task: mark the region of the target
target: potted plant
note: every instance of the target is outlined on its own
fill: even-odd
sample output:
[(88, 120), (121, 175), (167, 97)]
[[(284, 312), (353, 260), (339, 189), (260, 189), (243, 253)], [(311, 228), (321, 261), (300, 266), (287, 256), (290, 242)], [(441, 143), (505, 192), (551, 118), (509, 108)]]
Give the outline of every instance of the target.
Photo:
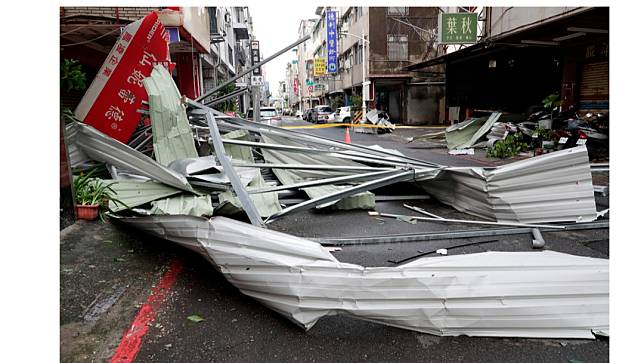
[(126, 206), (115, 197), (115, 192), (111, 187), (114, 183), (107, 184), (98, 179), (93, 177), (96, 168), (85, 175), (74, 176), (75, 206), (78, 219), (93, 220), (100, 216), (104, 221), (104, 213), (109, 210), (109, 202), (111, 201)]

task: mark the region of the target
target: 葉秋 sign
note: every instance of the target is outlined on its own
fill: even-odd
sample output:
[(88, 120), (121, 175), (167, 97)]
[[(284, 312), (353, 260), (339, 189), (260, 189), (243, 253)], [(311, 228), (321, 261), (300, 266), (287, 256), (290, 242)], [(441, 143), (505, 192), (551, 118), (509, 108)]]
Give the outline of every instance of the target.
[(148, 99), (143, 83), (143, 79), (150, 76), (153, 66), (157, 64), (164, 64), (171, 69), (168, 44), (168, 34), (155, 13), (153, 12), (143, 18), (124, 27), (118, 40), (111, 50), (96, 76), (77, 107), (74, 115), (80, 120), (121, 142), (126, 143), (132, 135), (140, 120), (141, 114), (137, 112), (143, 101)]
[(466, 12), (462, 13), (441, 13), (439, 16), (439, 24), (438, 28), (439, 32), (439, 43), (446, 44), (455, 44), (476, 43), (477, 37), (477, 21), (478, 13), (473, 13)]

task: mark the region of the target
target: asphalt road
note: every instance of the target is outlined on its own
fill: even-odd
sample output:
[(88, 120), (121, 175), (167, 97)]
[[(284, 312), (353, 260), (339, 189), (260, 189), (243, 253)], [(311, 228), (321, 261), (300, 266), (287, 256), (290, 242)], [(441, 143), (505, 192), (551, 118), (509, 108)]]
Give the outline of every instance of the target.
[[(136, 361), (144, 362), (354, 361), (417, 361), (568, 362), (572, 360), (587, 362), (608, 362), (609, 341), (605, 338), (594, 340), (447, 337), (437, 337), (339, 316), (323, 318), (307, 332), (240, 292), (226, 281), (210, 263), (195, 253), (168, 242), (147, 236), (118, 224), (76, 223), (61, 233), (61, 360), (66, 362), (103, 361), (111, 357), (123, 334), (171, 261), (180, 260), (184, 267), (143, 340)], [(414, 225), (402, 221), (369, 217), (366, 211), (305, 211), (271, 223), (271, 229), (311, 238), (369, 235), (474, 228), (469, 225), (418, 222)], [(388, 266), (390, 260), (405, 258), (434, 249), (458, 245), (466, 240), (450, 240), (364, 246), (346, 246), (334, 254), (339, 260), (369, 266)], [(579, 255), (608, 258), (608, 230), (591, 230), (544, 233), (548, 249)], [(374, 135), (352, 134), (353, 142), (390, 147), (423, 159), (449, 165), (472, 165), (475, 161), (454, 157), (409, 145), (397, 139), (404, 133), (397, 130), (396, 134)], [(481, 252), (486, 250), (509, 251), (531, 251), (531, 238), (526, 235), (499, 237), (497, 242), (450, 249), (449, 254)], [(471, 218), (433, 200), (409, 202), (445, 217)], [(398, 201), (377, 203), (377, 211), (412, 214)], [(343, 129), (319, 129), (306, 132), (343, 140)], [(191, 322), (186, 317), (197, 314), (205, 320), (198, 323)], [(380, 190), (384, 194), (394, 194), (400, 190)], [(412, 130), (421, 134), (428, 130)], [(607, 205), (605, 197), (599, 203)], [(288, 121), (296, 125), (302, 121)]]

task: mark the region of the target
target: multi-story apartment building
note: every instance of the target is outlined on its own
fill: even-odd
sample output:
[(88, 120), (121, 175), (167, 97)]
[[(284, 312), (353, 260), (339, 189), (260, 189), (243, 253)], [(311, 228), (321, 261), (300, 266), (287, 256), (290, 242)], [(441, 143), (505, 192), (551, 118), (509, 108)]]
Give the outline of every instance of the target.
[[(315, 20), (303, 20), (300, 26), (299, 35), (311, 34), (312, 38), (298, 48), (298, 68), (302, 91), (302, 98), (310, 104), (330, 104), (332, 99), (340, 98), (346, 106), (351, 103), (351, 95), (362, 96), (362, 81), (368, 82), (367, 102), (370, 107), (388, 111), (393, 122), (408, 124), (424, 124), (438, 121), (440, 100), (443, 92), (443, 86), (426, 75), (420, 76), (402, 68), (441, 54), (434, 41), (439, 9), (431, 7), (317, 7)], [(336, 11), (338, 32), (346, 35), (338, 37), (338, 72), (317, 77), (304, 73), (314, 58), (326, 58), (326, 13), (329, 9)], [(365, 40), (364, 53), (361, 38), (364, 33)], [(366, 72), (363, 77), (363, 61)]]
[(299, 110), (299, 104), (300, 86), (298, 76), (298, 64), (296, 59), (286, 64), (284, 88), (282, 91), (287, 105), (292, 111)]
[[(202, 55), (203, 63), (203, 93), (207, 92), (226, 80), (234, 76), (250, 65), (250, 41), (253, 34), (251, 18), (247, 7), (212, 7), (208, 9), (210, 17), (210, 27), (211, 41), (209, 54)], [(239, 110), (242, 114), (246, 112), (251, 103), (250, 95), (245, 94), (238, 99)], [(237, 83), (250, 83), (250, 75), (246, 75)]]
[[(312, 64), (313, 39), (310, 39), (297, 46), (296, 51), (297, 58), (295, 74), (297, 75), (298, 84), (299, 88), (293, 106), (303, 110), (314, 106), (319, 103), (319, 95), (315, 93), (313, 87), (307, 84), (307, 80), (312, 79), (313, 73)], [(300, 21), (298, 29), (298, 40), (311, 33), (313, 27), (319, 19), (306, 19)], [(291, 88), (294, 86), (291, 83)]]

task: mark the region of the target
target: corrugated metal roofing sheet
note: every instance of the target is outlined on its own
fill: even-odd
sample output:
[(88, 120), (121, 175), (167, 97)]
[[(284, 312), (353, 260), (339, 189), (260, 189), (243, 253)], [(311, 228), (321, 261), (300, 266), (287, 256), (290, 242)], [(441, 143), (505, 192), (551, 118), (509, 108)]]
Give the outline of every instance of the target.
[[(103, 182), (109, 184), (114, 183), (110, 186), (116, 194), (115, 198), (131, 208), (162, 198), (183, 192), (181, 190), (159, 183), (151, 181), (136, 181), (114, 180), (103, 180)], [(128, 209), (122, 205), (110, 201), (110, 209), (115, 212)]]
[[(269, 192), (249, 195), (249, 199), (255, 206), (260, 216), (266, 218), (282, 210), (278, 197), (278, 192)], [(219, 202), (218, 213), (226, 215), (231, 215), (237, 213), (242, 210), (242, 204), (237, 196), (230, 190), (218, 194)], [(224, 147), (227, 154), (234, 160), (254, 163), (251, 147), (231, 144), (225, 144)], [(259, 169), (255, 168), (251, 168), (247, 169), (235, 167), (235, 171), (239, 173), (241, 180), (243, 176), (253, 175), (247, 186), (250, 189), (267, 187), (267, 185)], [(227, 139), (250, 140), (250, 136), (246, 130), (237, 130), (232, 132), (222, 135), (222, 139)]]
[(157, 215), (180, 215), (203, 216), (212, 216), (213, 208), (210, 195), (197, 196), (193, 195), (178, 195), (180, 196), (157, 200), (151, 203), (152, 205), (150, 212)]
[(199, 157), (194, 142), (192, 131), (189, 126), (184, 106), (181, 101), (181, 96), (172, 78), (164, 66), (156, 65), (152, 71), (150, 77), (144, 79), (143, 84), (148, 94), (150, 115), (152, 122), (153, 145), (156, 161), (165, 166), (178, 159), (194, 158)]
[(185, 191), (194, 192), (192, 188), (185, 177), (169, 169), (143, 154), (124, 144), (102, 133), (90, 126), (82, 123), (74, 122), (66, 126), (66, 136), (68, 144), (74, 144), (88, 156), (94, 160), (101, 161), (138, 174), (146, 176), (152, 179)]
[(596, 220), (596, 208), (592, 180), (586, 147), (580, 146), (555, 152), (493, 168), (470, 168), (446, 169), (440, 177), (433, 180), (424, 181), (418, 184), (442, 202), (451, 205), (457, 209), (483, 218), (506, 222), (536, 223), (541, 222), (584, 222)]
[(152, 234), (173, 241), (200, 252), (216, 265), (226, 278), (243, 293), (254, 298), (304, 328), (309, 329), (323, 316), (343, 314), (378, 323), (443, 336), (497, 336), (571, 338), (593, 338), (592, 330), (608, 331), (609, 261), (604, 259), (575, 256), (551, 251), (533, 252), (490, 252), (439, 257), (424, 257), (396, 267), (368, 267), (340, 262), (318, 243), (221, 217), (207, 219), (183, 216), (160, 216), (156, 217), (128, 218), (124, 221)]
[(475, 118), (476, 119), (467, 120), (449, 127), (445, 131), (446, 140), (449, 150), (458, 149), (469, 148), (485, 135), (492, 126), (501, 116), (501, 112), (493, 112), (489, 117)]
[[(279, 150), (264, 149), (262, 152), (265, 160), (269, 163), (324, 165), (336, 165), (363, 166), (365, 165), (349, 160), (336, 158), (326, 155), (322, 155), (277, 151)], [(337, 176), (346, 175), (346, 171), (302, 170), (297, 170), (277, 169), (271, 169), (283, 185), (296, 184), (307, 180), (325, 178)], [(371, 209), (375, 208), (375, 197), (373, 193), (369, 192), (363, 192), (334, 201), (320, 205), (316, 208), (322, 208), (332, 206), (337, 209)], [(302, 188), (311, 199), (315, 199), (339, 191), (343, 187), (331, 185), (323, 185), (312, 187)], [(283, 145), (298, 146), (303, 146), (293, 141), (283, 137), (274, 135), (261, 134), (265, 142)]]

